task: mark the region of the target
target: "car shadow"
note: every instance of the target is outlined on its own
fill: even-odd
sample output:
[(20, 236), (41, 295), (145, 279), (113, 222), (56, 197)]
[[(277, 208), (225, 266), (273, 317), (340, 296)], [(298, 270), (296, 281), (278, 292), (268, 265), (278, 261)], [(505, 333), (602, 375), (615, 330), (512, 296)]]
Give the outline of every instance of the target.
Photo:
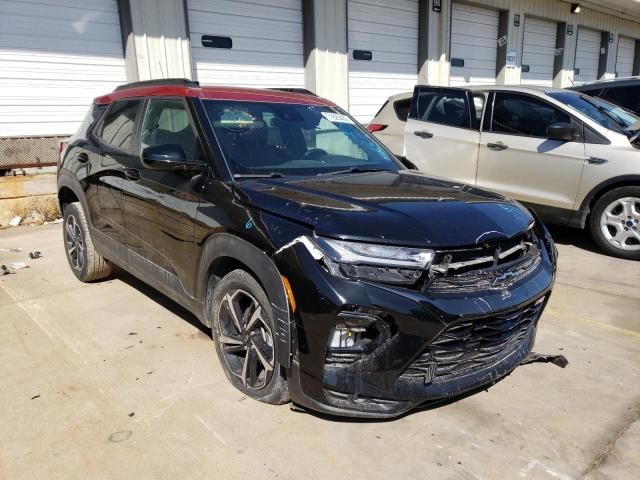
[(604, 254), (595, 243), (588, 231), (564, 226), (552, 225), (546, 225), (555, 243), (562, 245), (570, 245), (593, 253)]
[(175, 314), (186, 322), (195, 327), (211, 338), (211, 329), (200, 322), (198, 318), (192, 313), (160, 292), (156, 290), (126, 271), (118, 267), (114, 267), (113, 277), (125, 283), (168, 310)]

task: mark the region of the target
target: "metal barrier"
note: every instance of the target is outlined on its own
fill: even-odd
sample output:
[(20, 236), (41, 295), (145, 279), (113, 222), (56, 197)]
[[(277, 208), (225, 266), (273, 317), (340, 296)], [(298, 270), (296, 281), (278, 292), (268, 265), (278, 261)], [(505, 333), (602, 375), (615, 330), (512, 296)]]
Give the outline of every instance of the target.
[(58, 157), (58, 146), (60, 141), (66, 140), (68, 136), (44, 136), (42, 137), (10, 137), (0, 138), (0, 170), (6, 170), (16, 168), (23, 168), (56, 165)]

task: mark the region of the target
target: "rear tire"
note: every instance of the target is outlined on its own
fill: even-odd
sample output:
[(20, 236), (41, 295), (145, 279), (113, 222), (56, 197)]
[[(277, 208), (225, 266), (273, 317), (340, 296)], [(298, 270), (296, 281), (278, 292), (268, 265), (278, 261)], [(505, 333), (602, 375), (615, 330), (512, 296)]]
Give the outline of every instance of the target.
[(106, 278), (112, 273), (112, 264), (96, 252), (89, 230), (88, 224), (82, 208), (79, 202), (74, 202), (64, 206), (63, 217), (63, 237), (66, 255), (72, 271), (77, 278), (83, 282), (90, 282)]
[(600, 248), (610, 255), (631, 260), (640, 260), (640, 186), (627, 186), (613, 189), (598, 199), (590, 215), (589, 226), (593, 239)]
[(208, 302), (212, 323), (212, 336), (218, 356), (226, 376), (235, 387), (249, 397), (270, 404), (279, 405), (290, 402), (287, 381), (278, 360), (274, 321), (270, 302), (265, 292), (255, 279), (246, 271), (237, 269), (223, 277), (209, 294)]

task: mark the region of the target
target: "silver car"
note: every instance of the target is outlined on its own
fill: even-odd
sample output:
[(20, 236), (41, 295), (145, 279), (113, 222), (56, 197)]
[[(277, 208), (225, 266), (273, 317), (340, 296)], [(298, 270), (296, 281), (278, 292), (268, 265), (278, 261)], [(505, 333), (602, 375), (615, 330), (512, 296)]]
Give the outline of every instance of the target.
[(492, 86), (461, 88), (416, 86), (408, 120), (405, 125), (404, 155), (416, 166), (429, 174), (448, 178), (500, 192), (531, 206), (548, 222), (589, 229), (596, 243), (606, 252), (622, 258), (640, 260), (640, 121), (635, 114), (602, 100), (572, 91), (538, 87)]
[(412, 98), (412, 92), (406, 92), (389, 97), (388, 99), (375, 116), (373, 120), (367, 125), (368, 130), (390, 149), (396, 156), (404, 156), (404, 128), (408, 116)]

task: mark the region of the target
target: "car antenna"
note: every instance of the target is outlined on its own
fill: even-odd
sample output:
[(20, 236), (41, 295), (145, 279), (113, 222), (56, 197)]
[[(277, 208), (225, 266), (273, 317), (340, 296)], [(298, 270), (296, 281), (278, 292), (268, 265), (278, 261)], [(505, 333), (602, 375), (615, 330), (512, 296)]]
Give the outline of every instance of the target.
[(573, 86), (575, 86), (575, 84), (571, 77), (569, 76), (567, 77), (569, 81), (570, 81)]
[(167, 78), (164, 75), (164, 74), (161, 61), (159, 59), (158, 62), (161, 74), (161, 78)]

